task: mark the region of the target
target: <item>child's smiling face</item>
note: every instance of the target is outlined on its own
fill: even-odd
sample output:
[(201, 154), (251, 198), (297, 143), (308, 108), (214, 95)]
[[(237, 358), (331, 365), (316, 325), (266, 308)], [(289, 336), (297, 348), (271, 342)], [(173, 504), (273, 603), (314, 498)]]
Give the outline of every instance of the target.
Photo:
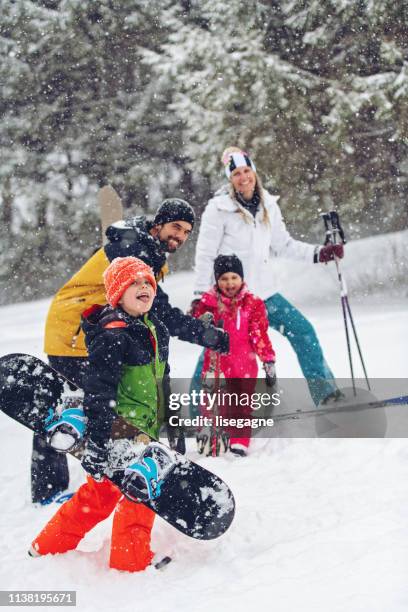
[(133, 316), (137, 317), (146, 313), (150, 310), (155, 296), (155, 292), (151, 284), (143, 277), (142, 277), (135, 280), (124, 292), (119, 302), (124, 311)]
[(243, 283), (243, 279), (237, 273), (233, 272), (227, 272), (218, 277), (217, 285), (222, 294), (230, 298), (234, 297), (239, 292), (241, 288)]

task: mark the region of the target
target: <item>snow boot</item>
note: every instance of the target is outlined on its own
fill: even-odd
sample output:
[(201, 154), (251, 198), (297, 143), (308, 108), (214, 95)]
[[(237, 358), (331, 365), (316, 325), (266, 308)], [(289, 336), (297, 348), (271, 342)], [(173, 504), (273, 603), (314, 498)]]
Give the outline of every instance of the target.
[(321, 401), (321, 405), (328, 406), (346, 399), (345, 395), (339, 390), (341, 389), (337, 389), (331, 393), (327, 396)]
[(246, 457), (247, 455), (247, 450), (243, 445), (237, 444), (232, 444), (230, 447), (230, 452), (236, 456), (239, 457)]

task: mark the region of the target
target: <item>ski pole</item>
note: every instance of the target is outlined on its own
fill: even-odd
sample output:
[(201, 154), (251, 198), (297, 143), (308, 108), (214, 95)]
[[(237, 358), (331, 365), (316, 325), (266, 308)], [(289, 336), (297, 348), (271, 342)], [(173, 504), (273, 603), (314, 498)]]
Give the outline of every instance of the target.
[(367, 373), (362, 353), (355, 326), (348, 299), (346, 295), (345, 302), (346, 306), (352, 327), (355, 339), (356, 344), (360, 358), (361, 363), (365, 378), (368, 390), (371, 390), (370, 384)]
[[(213, 419), (215, 419), (215, 428), (213, 425), (211, 432), (211, 455), (214, 457), (219, 456), (222, 442), (222, 431), (218, 424), (218, 417), (220, 413), (218, 400), (221, 383), (220, 379), (221, 375), (221, 358), (218, 352), (213, 352), (214, 360), (214, 387), (213, 391), (216, 399), (213, 410)], [(222, 330), (224, 326), (224, 323), (222, 319), (213, 324)]]
[[(218, 425), (218, 417), (220, 413), (219, 408), (219, 393), (221, 386), (220, 378), (221, 376), (221, 369), (220, 354), (216, 351), (212, 350), (210, 353), (210, 362), (209, 369), (212, 373), (214, 378), (213, 380), (212, 391), (214, 398), (214, 402), (212, 412), (212, 422), (210, 427), (209, 444), (209, 454), (213, 457), (220, 455), (220, 449), (223, 435), (221, 430)], [(223, 327), (223, 320), (216, 321), (211, 313), (206, 313), (199, 318), (207, 325), (212, 324), (222, 329)]]
[[(356, 390), (349, 329), (348, 324), (348, 317), (349, 317), (355, 341), (358, 351), (361, 363), (368, 389), (371, 390), (369, 381), (361, 349), (357, 333), (348, 298), (347, 288), (344, 276), (341, 269), (339, 257), (334, 256), (338, 279), (340, 285), (341, 301), (346, 337), (348, 355), (354, 396), (356, 396)], [(342, 244), (346, 243), (344, 232), (341, 226), (338, 213), (335, 210), (321, 215), (325, 224), (326, 235), (325, 244), (338, 244), (338, 236)]]
[[(347, 349), (350, 368), (353, 391), (353, 394), (356, 395), (356, 390), (354, 373), (352, 357), (349, 331), (347, 317), (347, 312), (344, 298), (347, 293), (346, 283), (341, 274), (340, 268), (339, 268), (336, 256), (335, 259), (337, 274), (340, 285), (341, 305), (342, 307), (343, 319), (346, 337)], [(332, 223), (332, 212), (321, 214), (325, 227), (326, 235), (324, 244), (335, 243), (334, 230)], [(343, 243), (345, 242), (343, 235)]]
[[(213, 458), (219, 455), (219, 432), (218, 428), (217, 419), (219, 413), (218, 406), (218, 401), (214, 402), (213, 417), (216, 421), (216, 425), (212, 427), (211, 446), (211, 454)], [(216, 398), (220, 388), (220, 356), (217, 351), (215, 354), (214, 387), (213, 391)]]
[[(367, 385), (369, 391), (371, 389), (362, 353), (357, 333), (348, 298), (348, 294), (346, 284), (343, 277), (340, 266), (340, 260), (335, 255), (335, 261), (338, 273), (339, 276), (344, 287), (344, 301), (351, 324), (362, 367)], [(345, 243), (345, 239), (344, 232), (341, 226), (338, 213), (335, 211), (331, 211), (332, 226), (334, 230), (333, 239), (336, 244), (336, 236), (338, 235), (343, 243)]]

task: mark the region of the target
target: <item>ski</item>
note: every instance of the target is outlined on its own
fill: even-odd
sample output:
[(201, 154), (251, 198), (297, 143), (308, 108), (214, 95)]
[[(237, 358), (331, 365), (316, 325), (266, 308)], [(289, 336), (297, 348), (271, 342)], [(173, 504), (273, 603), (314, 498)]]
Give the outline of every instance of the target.
[(302, 410), (300, 409), (294, 412), (283, 414), (272, 415), (274, 422), (278, 422), (288, 420), (296, 420), (302, 418), (317, 416), (322, 416), (327, 414), (336, 413), (349, 412), (381, 408), (394, 405), (401, 405), (408, 404), (408, 395), (405, 395), (381, 400), (358, 403), (345, 405), (344, 403), (337, 406), (323, 407), (310, 410)]
[(123, 219), (123, 207), (122, 202), (118, 194), (111, 186), (107, 185), (100, 189), (98, 193), (98, 200), (99, 204), (102, 233), (103, 244), (106, 243), (105, 233), (107, 228), (114, 223)]

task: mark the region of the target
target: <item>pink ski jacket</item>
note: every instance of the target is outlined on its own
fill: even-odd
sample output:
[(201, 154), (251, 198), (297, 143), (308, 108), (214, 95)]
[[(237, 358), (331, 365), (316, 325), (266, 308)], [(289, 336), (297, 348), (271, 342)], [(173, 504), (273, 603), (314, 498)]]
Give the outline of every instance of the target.
[[(239, 293), (233, 298), (226, 297), (218, 291), (216, 286), (202, 295), (200, 301), (195, 308), (193, 316), (197, 318), (208, 312), (213, 313), (215, 325), (219, 325), (222, 320), (224, 329), (230, 335), (230, 352), (226, 355), (219, 355), (219, 368), (226, 378), (256, 378), (258, 373), (256, 355), (263, 362), (275, 361), (275, 354), (268, 333), (268, 322), (266, 308), (263, 301), (249, 292), (245, 283), (244, 283)], [(206, 349), (204, 359), (203, 376), (208, 372), (211, 362), (211, 350)]]

